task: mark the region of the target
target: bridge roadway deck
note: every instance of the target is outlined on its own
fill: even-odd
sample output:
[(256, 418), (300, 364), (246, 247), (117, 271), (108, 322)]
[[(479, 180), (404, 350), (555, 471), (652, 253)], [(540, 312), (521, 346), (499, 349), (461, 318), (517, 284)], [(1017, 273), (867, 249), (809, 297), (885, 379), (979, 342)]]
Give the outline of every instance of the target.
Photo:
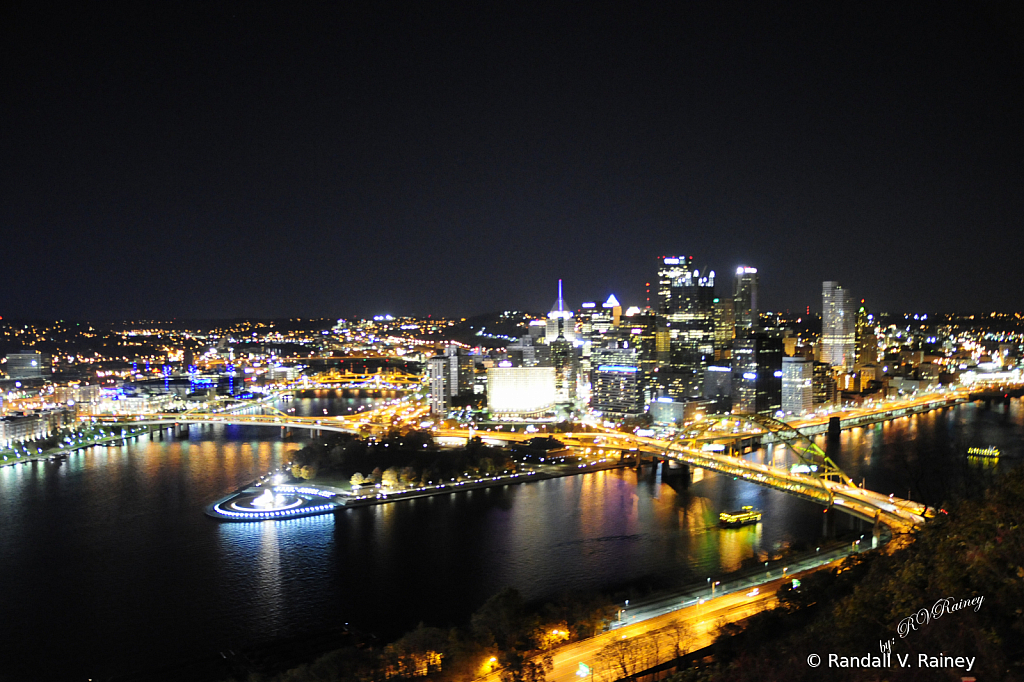
[(359, 433), (359, 426), (350, 422), (347, 418), (330, 417), (326, 418), (303, 417), (276, 415), (249, 415), (218, 413), (160, 413), (130, 416), (117, 415), (113, 416), (105, 415), (86, 416), (81, 419), (117, 426), (169, 426), (186, 424), (260, 425), (340, 432), (345, 433)]

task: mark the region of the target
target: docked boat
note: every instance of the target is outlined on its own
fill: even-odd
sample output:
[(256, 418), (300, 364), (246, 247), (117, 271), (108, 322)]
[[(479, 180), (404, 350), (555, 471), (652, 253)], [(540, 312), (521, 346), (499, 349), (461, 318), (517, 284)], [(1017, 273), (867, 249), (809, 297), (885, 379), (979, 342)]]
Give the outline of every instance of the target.
[(722, 512), (720, 514), (720, 525), (727, 528), (732, 528), (759, 523), (761, 519), (762, 514), (760, 510), (756, 510), (751, 506), (744, 506), (741, 510)]
[(1001, 453), (999, 449), (990, 445), (988, 448), (974, 447), (968, 448), (967, 453), (967, 457), (988, 458), (999, 458)]

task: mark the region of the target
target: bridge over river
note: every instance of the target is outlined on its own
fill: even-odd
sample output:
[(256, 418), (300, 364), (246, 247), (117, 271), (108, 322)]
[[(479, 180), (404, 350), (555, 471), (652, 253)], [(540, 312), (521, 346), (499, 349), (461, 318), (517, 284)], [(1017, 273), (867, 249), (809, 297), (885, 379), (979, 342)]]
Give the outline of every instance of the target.
[[(885, 495), (858, 487), (806, 436), (803, 429), (821, 424), (809, 421), (789, 423), (757, 415), (728, 415), (724, 417), (706, 419), (683, 434), (672, 438), (646, 437), (599, 427), (558, 434), (517, 433), (503, 430), (435, 429), (432, 434), (439, 439), (468, 440), (477, 436), (486, 443), (499, 444), (528, 441), (541, 435), (550, 435), (568, 447), (631, 452), (719, 472), (822, 504), (825, 508), (842, 512), (869, 522), (886, 524), (896, 533), (908, 533), (933, 513), (921, 503)], [(365, 429), (384, 428), (402, 407), (393, 406), (378, 414), (370, 413), (331, 417), (301, 417), (278, 411), (274, 414), (204, 413), (174, 413), (84, 417), (97, 423), (126, 426), (170, 426), (190, 424), (248, 424), (356, 434)], [(757, 436), (786, 444), (799, 459), (799, 465), (790, 469), (749, 461), (734, 453), (742, 452), (742, 444)], [(892, 404), (845, 415), (844, 421), (855, 423), (899, 416), (964, 401), (965, 396), (949, 394), (939, 397), (916, 399), (894, 408)], [(828, 417), (817, 421), (827, 424)]]

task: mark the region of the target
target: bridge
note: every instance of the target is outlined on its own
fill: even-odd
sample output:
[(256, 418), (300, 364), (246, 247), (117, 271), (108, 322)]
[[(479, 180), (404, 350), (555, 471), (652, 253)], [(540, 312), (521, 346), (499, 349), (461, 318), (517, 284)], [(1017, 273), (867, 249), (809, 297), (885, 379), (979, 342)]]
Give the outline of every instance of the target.
[[(922, 524), (930, 510), (920, 503), (888, 496), (858, 487), (805, 435), (785, 422), (760, 415), (729, 415), (721, 418), (709, 418), (701, 425), (671, 439), (660, 439), (607, 430), (548, 434), (466, 430), (436, 430), (435, 437), (467, 439), (478, 436), (483, 442), (495, 444), (527, 441), (539, 437), (552, 437), (569, 447), (593, 447), (612, 450), (644, 452), (666, 459), (722, 473), (806, 499), (872, 523), (879, 522), (889, 526), (894, 532), (907, 533)], [(794, 452), (800, 464), (790, 470), (747, 460), (713, 448), (717, 444), (759, 432), (772, 434)], [(752, 428), (741, 430), (742, 424)]]
[(424, 381), (424, 375), (411, 374), (395, 371), (380, 371), (372, 373), (344, 372), (332, 369), (311, 377), (312, 383), (328, 387), (342, 386), (364, 388), (382, 388), (407, 389), (419, 387)]
[(299, 417), (283, 413), (279, 415), (246, 415), (223, 413), (187, 413), (160, 413), (136, 415), (97, 415), (80, 417), (80, 421), (87, 421), (114, 426), (166, 426), (208, 424), (235, 425), (256, 425), (328, 431), (356, 434), (360, 431), (359, 425), (347, 417)]

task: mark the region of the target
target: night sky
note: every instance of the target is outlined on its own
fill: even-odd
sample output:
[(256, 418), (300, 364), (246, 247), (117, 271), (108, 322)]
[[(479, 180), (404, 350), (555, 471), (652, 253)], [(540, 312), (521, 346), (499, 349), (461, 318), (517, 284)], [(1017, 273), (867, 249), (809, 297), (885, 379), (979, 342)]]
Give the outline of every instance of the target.
[(32, 0), (0, 7), (0, 314), (5, 317), (156, 318), (469, 314), (506, 309), (548, 310), (561, 277), (570, 306), (615, 293), (624, 304), (640, 304), (660, 255), (686, 254), (725, 275), (717, 291), (731, 295), (731, 272), (741, 263), (760, 268), (762, 309), (821, 309), (821, 280), (837, 279), (879, 312), (1024, 310), (1024, 21), (1013, 3), (805, 3), (800, 9), (769, 3), (566, 3), (543, 10), (523, 2), (314, 4), (253, 2), (55, 4)]

